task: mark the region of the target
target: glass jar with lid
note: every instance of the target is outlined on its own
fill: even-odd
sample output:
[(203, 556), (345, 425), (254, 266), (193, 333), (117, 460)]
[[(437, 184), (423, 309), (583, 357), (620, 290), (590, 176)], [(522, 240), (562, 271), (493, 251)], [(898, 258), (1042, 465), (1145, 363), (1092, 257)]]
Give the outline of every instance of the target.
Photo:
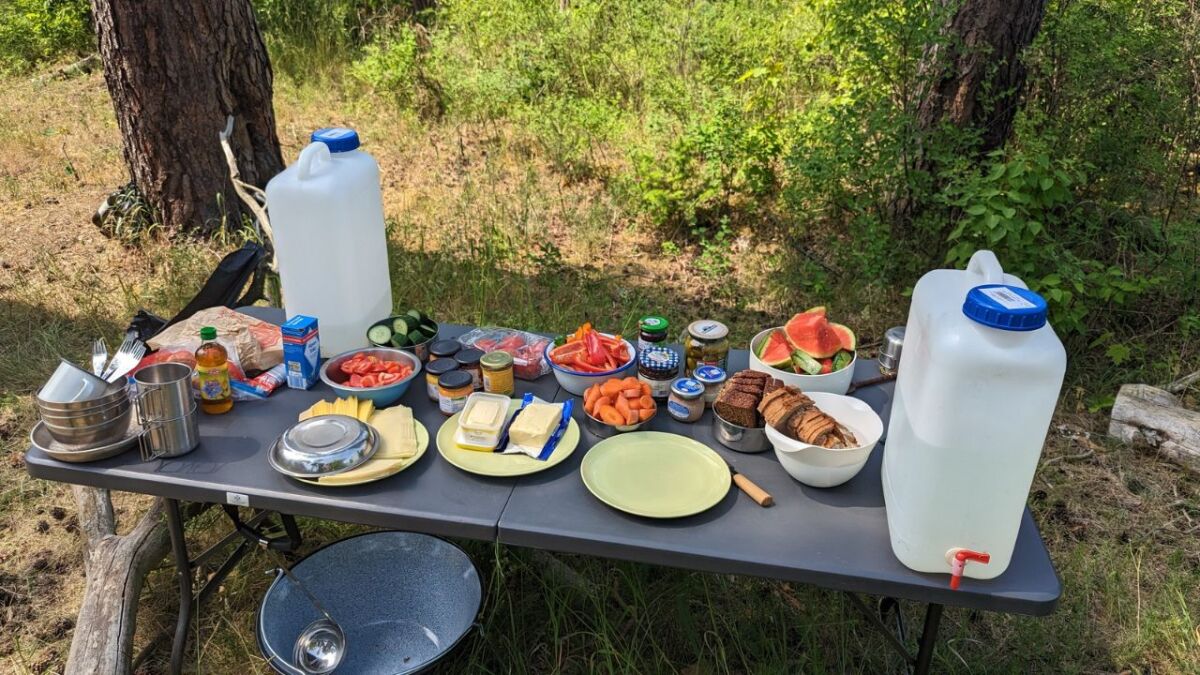
[(670, 415), (678, 421), (689, 423), (695, 422), (703, 415), (705, 408), (704, 398), (705, 386), (696, 380), (691, 378), (678, 378), (671, 386), (667, 408)]
[(428, 362), (425, 368), (427, 394), (431, 401), (439, 402), (439, 379), (443, 374), (458, 369), (457, 363), (452, 358), (444, 358)]
[(662, 316), (650, 315), (641, 318), (639, 324), (640, 331), (637, 346), (639, 352), (654, 346), (660, 346), (666, 342), (669, 326), (668, 320)]
[(681, 337), (685, 355), (684, 376), (690, 378), (697, 367), (703, 365), (711, 365), (726, 369), (729, 349), (728, 326), (718, 321), (705, 319), (694, 321), (688, 325)]
[(705, 405), (710, 407), (718, 396), (720, 391), (723, 387), (727, 377), (726, 371), (722, 367), (711, 365), (701, 365), (696, 367), (692, 377), (705, 386), (704, 399)]
[(679, 355), (671, 348), (653, 346), (639, 352), (638, 379), (649, 386), (652, 398), (663, 399), (669, 397), (671, 384), (678, 374)]
[(480, 360), (484, 392), (508, 395), (514, 394), (514, 360), (511, 354), (504, 351), (494, 351), (485, 354)]

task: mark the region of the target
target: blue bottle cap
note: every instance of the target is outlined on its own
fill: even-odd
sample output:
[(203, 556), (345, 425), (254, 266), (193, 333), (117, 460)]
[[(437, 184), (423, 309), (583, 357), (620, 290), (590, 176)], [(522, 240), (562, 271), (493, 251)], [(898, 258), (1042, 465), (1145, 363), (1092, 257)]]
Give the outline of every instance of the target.
[(355, 130), (341, 127), (332, 127), (315, 130), (311, 135), (310, 141), (324, 143), (331, 153), (346, 152), (354, 150), (360, 146), (360, 140)]
[(673, 382), (671, 389), (672, 393), (676, 394), (685, 399), (691, 399), (696, 398), (704, 393), (705, 389), (704, 385), (692, 378), (679, 378)]
[(727, 377), (725, 370), (716, 365), (703, 365), (694, 369), (693, 374), (693, 378), (705, 384), (716, 384), (725, 381)]
[(1003, 330), (1016, 331), (1031, 331), (1043, 327), (1047, 321), (1047, 302), (1038, 294), (1030, 290), (1010, 285), (996, 284), (988, 284), (972, 288), (967, 294), (962, 310), (965, 316), (983, 325)]

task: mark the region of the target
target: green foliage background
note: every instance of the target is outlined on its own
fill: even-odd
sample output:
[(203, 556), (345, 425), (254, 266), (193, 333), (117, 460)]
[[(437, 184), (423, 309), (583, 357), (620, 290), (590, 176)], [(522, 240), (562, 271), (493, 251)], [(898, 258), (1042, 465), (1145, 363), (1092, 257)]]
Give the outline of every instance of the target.
[[(1051, 301), (1055, 326), (1067, 339), (1074, 360), (1104, 381), (1137, 369), (1150, 381), (1166, 380), (1194, 355), (1186, 347), (1200, 328), (1200, 251), (1197, 192), (1200, 157), (1200, 19), (1186, 0), (1050, 0), (1041, 33), (1026, 55), (1030, 80), (1007, 149), (979, 159), (972, 136), (951, 129), (920, 135), (913, 124), (922, 49), (938, 38), (940, 4), (929, 0), (745, 0), (738, 2), (675, 0), (444, 0), (419, 11), (407, 0), (254, 0), (276, 69), (286, 77), (350, 89), (432, 124), (441, 121), (508, 124), (570, 181), (602, 180), (632, 219), (661, 229), (665, 251), (698, 242), (703, 269), (719, 274), (731, 263), (727, 243), (746, 229), (796, 248), (786, 282), (821, 289), (906, 286), (932, 265), (963, 265), (972, 251), (985, 246)], [(13, 0), (0, 7), (0, 65), (10, 71), (89, 50), (88, 5), (80, 0)], [(918, 146), (935, 158), (932, 171), (914, 163)], [(912, 218), (897, 218), (896, 204), (916, 204)]]

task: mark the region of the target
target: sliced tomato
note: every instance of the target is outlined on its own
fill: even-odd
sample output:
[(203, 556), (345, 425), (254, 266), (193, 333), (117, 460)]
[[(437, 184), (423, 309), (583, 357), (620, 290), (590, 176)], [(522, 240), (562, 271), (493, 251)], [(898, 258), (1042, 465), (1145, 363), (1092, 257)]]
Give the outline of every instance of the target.
[(387, 385), (398, 381), (402, 378), (399, 374), (391, 372), (386, 372), (378, 374), (378, 382), (379, 386)]
[(401, 363), (394, 361), (388, 361), (385, 365), (386, 372), (391, 373), (397, 373), (401, 371), (403, 367)]
[(361, 386), (368, 388), (378, 386), (378, 376), (374, 374), (363, 375), (361, 382)]
[(348, 382), (349, 386), (358, 388), (363, 386), (362, 381), (362, 376), (358, 374), (351, 374)]
[(339, 368), (344, 374), (351, 375), (354, 373), (354, 369), (355, 361), (349, 360), (340, 364)]

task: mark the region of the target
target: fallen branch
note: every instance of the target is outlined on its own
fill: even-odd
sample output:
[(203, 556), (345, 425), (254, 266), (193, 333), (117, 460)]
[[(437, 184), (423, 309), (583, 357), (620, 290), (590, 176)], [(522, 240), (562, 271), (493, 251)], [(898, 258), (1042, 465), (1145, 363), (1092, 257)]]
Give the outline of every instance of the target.
[(1154, 449), (1160, 454), (1195, 471), (1200, 471), (1200, 412), (1182, 407), (1178, 398), (1168, 391), (1143, 384), (1128, 384), (1121, 387), (1114, 403), (1108, 433), (1126, 443), (1146, 446)]
[(1173, 394), (1178, 394), (1183, 392), (1193, 384), (1200, 381), (1200, 371), (1196, 371), (1180, 378), (1167, 385), (1166, 390)]

